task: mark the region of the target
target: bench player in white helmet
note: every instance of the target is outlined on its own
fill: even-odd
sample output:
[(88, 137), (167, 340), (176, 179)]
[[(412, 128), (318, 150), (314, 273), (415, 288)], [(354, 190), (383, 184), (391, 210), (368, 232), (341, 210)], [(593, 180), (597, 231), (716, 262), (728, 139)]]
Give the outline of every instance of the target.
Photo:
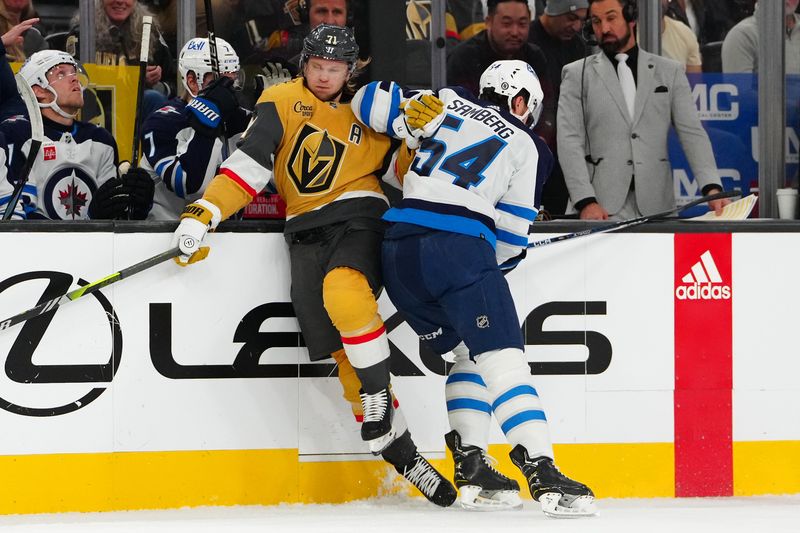
[[(20, 74), (32, 88), (42, 114), (44, 129), (44, 140), (21, 196), (21, 202), (15, 210), (16, 217), (61, 220), (144, 218), (152, 201), (152, 183), (133, 175), (117, 176), (118, 155), (115, 140), (106, 129), (75, 119), (84, 104), (83, 91), (87, 82), (74, 58), (65, 52), (54, 50), (44, 50), (31, 55), (20, 69)], [(26, 116), (18, 115), (5, 120), (0, 127), (9, 148), (8, 160), (10, 181), (15, 182), (24, 162), (31, 138), (31, 124)], [(3, 202), (0, 198), (0, 210)]]
[(220, 79), (214, 80), (207, 37), (190, 39), (180, 51), (178, 65), (184, 91), (183, 98), (171, 100), (147, 117), (141, 130), (142, 152), (141, 168), (151, 173), (156, 183), (154, 205), (147, 219), (160, 220), (176, 220), (186, 205), (200, 198), (223, 160), (223, 130), (231, 144), (247, 125), (251, 113), (239, 106), (235, 90), (242, 84), (239, 57), (228, 42), (216, 37), (216, 42), (220, 73)]
[(421, 339), (439, 355), (452, 351), (456, 355), (445, 386), (450, 431), (444, 438), (455, 460), (455, 481), (464, 508), (503, 509), (521, 506), (518, 484), (493, 468), (487, 457), (490, 420), (493, 413), (512, 448), (510, 457), (527, 478), (531, 494), (550, 517), (594, 515), (594, 495), (588, 487), (563, 475), (555, 466), (546, 417), (526, 361), (519, 319), (503, 271), (515, 267), (527, 252), (529, 224), (536, 218), (542, 188), (552, 168), (553, 157), (543, 140), (531, 131), (541, 111), (543, 92), (534, 71), (526, 62), (511, 60), (492, 63), (480, 78), (480, 100), (457, 86), (436, 91), (444, 110), (424, 128), (410, 131), (392, 115), (391, 103), (403, 97), (391, 93), (400, 89), (380, 81), (362, 88), (352, 104), (362, 122), (405, 139), (417, 151), (408, 171), (398, 170), (403, 179), (403, 200), (383, 216), (394, 224), (386, 233), (383, 245), (383, 273), (387, 294)]

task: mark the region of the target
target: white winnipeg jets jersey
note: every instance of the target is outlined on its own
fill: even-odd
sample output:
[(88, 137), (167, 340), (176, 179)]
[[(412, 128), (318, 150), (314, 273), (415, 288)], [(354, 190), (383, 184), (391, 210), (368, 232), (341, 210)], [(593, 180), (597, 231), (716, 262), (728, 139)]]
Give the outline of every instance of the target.
[(463, 89), (447, 87), (439, 91), (438, 96), (444, 102), (446, 116), (435, 134), (423, 140), (403, 181), (403, 201), (385, 214), (384, 219), (484, 238), (494, 246), (499, 265), (518, 255), (527, 247), (529, 226), (537, 216), (542, 187), (552, 168), (553, 156), (542, 140), (512, 115), (475, 98)]
[[(98, 187), (117, 175), (117, 154), (116, 143), (108, 131), (90, 123), (75, 121), (69, 127), (44, 119), (44, 139), (22, 192), (22, 205), (25, 218), (43, 218), (55, 220), (75, 220), (88, 219), (88, 207)], [(0, 124), (0, 130), (5, 138), (8, 156), (9, 181), (15, 183), (22, 168), (31, 143), (31, 126), (26, 116), (14, 116)]]

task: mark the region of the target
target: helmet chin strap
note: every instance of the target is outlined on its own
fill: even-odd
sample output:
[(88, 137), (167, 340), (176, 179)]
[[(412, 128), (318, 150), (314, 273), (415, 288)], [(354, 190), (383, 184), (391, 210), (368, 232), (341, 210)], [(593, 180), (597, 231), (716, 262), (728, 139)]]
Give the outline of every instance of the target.
[(54, 98), (50, 103), (46, 103), (38, 102), (39, 107), (43, 109), (45, 108), (49, 108), (62, 117), (68, 119), (73, 120), (77, 117), (78, 112), (71, 114), (65, 112), (58, 106), (57, 101), (58, 96), (53, 87), (49, 85), (45, 88), (53, 94)]

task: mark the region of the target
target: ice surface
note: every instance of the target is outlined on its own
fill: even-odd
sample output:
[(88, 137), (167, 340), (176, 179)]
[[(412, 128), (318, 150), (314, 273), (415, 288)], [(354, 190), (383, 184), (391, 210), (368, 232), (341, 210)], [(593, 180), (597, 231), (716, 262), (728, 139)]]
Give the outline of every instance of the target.
[(507, 533), (528, 532), (655, 533), (734, 532), (763, 533), (800, 532), (800, 495), (736, 498), (666, 499), (605, 499), (599, 501), (600, 514), (596, 517), (579, 519), (550, 519), (545, 517), (534, 502), (526, 501), (523, 510), (486, 513), (465, 511), (457, 508), (440, 509), (420, 499), (396, 496), (338, 505), (302, 505), (214, 507), (159, 511), (1, 516), (0, 523), (2, 533), (33, 532), (72, 533), (137, 533), (141, 532), (198, 533), (226, 533), (292, 531), (367, 533), (376, 532), (456, 532)]

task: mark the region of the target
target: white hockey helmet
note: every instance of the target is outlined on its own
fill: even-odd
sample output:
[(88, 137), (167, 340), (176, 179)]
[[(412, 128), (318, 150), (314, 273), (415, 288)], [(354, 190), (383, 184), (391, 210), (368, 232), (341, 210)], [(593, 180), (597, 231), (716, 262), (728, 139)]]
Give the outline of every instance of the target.
[[(186, 90), (192, 97), (197, 96), (188, 88), (187, 77), (189, 72), (194, 72), (201, 88), (206, 74), (213, 72), (211, 62), (208, 39), (197, 37), (189, 40), (180, 51), (178, 65), (181, 79)], [(242, 83), (239, 58), (231, 45), (223, 39), (216, 37), (216, 43), (220, 74), (237, 73), (240, 87)]]
[(57, 101), (58, 95), (47, 78), (47, 73), (56, 66), (63, 64), (71, 65), (75, 67), (82, 90), (86, 88), (88, 81), (82, 68), (72, 56), (64, 51), (52, 50), (42, 50), (31, 55), (24, 63), (19, 72), (20, 74), (31, 87), (37, 85), (44, 89), (49, 90), (54, 96), (53, 101), (47, 104), (39, 102), (39, 108), (51, 108), (60, 115), (66, 118), (75, 118), (75, 115), (69, 114), (65, 112), (58, 106)]
[(493, 62), (483, 73), (480, 79), (480, 92), (482, 98), (485, 92), (507, 97), (507, 109), (512, 112), (512, 100), (524, 89), (528, 94), (527, 103), (527, 112), (524, 116), (514, 115), (532, 127), (537, 123), (542, 111), (543, 92), (538, 78), (532, 67), (526, 62), (519, 60), (502, 60)]

